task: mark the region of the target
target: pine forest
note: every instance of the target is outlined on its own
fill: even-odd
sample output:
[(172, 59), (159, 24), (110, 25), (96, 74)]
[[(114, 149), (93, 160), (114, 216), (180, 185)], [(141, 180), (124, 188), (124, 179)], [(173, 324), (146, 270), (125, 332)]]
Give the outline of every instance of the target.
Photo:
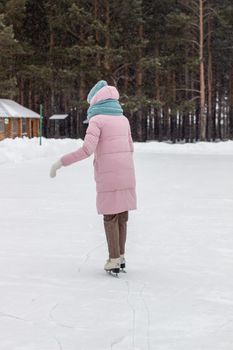
[(12, 99), (38, 113), (41, 103), (43, 107), (43, 133), (46, 138), (52, 135), (49, 129), (49, 117), (55, 113), (68, 113), (70, 117), (69, 125), (70, 137), (83, 137), (86, 127), (83, 123), (88, 105), (86, 99), (88, 91), (98, 80), (103, 79), (119, 89), (124, 112), (130, 121), (134, 140), (143, 141), (151, 140), (179, 142), (214, 141), (233, 139), (233, 0), (56, 0), (0, 0), (0, 97)]

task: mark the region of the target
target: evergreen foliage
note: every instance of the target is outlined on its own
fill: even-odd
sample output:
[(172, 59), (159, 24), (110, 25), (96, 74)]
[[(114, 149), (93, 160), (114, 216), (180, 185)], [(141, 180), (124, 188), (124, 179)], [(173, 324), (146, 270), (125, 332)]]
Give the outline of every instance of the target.
[[(126, 111), (133, 119), (137, 118), (145, 129), (145, 118), (153, 119), (152, 124), (157, 123), (158, 129), (154, 128), (150, 137), (162, 140), (171, 139), (177, 140), (180, 133), (187, 142), (191, 139), (195, 128), (195, 139), (219, 139), (233, 138), (233, 7), (232, 0), (107, 0), (39, 0), (0, 0), (0, 96), (14, 99), (26, 106), (38, 111), (40, 103), (43, 103), (46, 117), (58, 112), (67, 112), (75, 108), (86, 108), (86, 95), (90, 87), (99, 79), (103, 79), (119, 88)], [(203, 4), (203, 57), (200, 56), (200, 8)], [(146, 139), (140, 134), (146, 131), (138, 128), (139, 139)], [(204, 75), (200, 75), (201, 63)]]

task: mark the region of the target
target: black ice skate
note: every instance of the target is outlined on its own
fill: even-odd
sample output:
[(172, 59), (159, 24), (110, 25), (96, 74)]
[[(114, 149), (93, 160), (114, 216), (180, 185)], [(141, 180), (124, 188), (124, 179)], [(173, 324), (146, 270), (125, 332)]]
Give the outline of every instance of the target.
[(108, 259), (104, 267), (105, 271), (116, 276), (117, 278), (120, 271), (120, 258), (115, 258), (117, 259)]
[(124, 255), (120, 255), (120, 266), (121, 272), (122, 272), (126, 273), (125, 269), (126, 265), (126, 261)]

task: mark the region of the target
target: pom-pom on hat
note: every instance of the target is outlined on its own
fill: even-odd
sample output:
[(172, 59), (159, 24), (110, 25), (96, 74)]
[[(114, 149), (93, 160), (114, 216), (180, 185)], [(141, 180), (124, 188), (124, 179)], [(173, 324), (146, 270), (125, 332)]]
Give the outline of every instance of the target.
[(90, 103), (91, 99), (95, 96), (98, 91), (103, 88), (103, 87), (108, 85), (106, 81), (105, 80), (102, 80), (98, 81), (90, 91), (87, 97), (87, 102)]

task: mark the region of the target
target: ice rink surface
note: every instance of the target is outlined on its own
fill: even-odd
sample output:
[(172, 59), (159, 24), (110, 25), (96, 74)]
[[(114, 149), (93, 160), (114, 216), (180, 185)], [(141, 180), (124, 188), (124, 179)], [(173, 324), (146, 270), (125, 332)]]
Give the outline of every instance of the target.
[(119, 279), (107, 275), (102, 269), (107, 257), (107, 249), (101, 216), (96, 215), (95, 202), (95, 184), (93, 179), (92, 158), (60, 170), (56, 179), (50, 179), (48, 175), (51, 164), (63, 154), (76, 148), (82, 142), (73, 140), (43, 140), (42, 148), (38, 146), (38, 140), (0, 141), (0, 181), (1, 185), (0, 216), (0, 350), (204, 350), (233, 350), (233, 142), (219, 144), (172, 145), (153, 143), (135, 145), (135, 163), (137, 178), (138, 210), (130, 213), (127, 247), (127, 274), (121, 274)]

